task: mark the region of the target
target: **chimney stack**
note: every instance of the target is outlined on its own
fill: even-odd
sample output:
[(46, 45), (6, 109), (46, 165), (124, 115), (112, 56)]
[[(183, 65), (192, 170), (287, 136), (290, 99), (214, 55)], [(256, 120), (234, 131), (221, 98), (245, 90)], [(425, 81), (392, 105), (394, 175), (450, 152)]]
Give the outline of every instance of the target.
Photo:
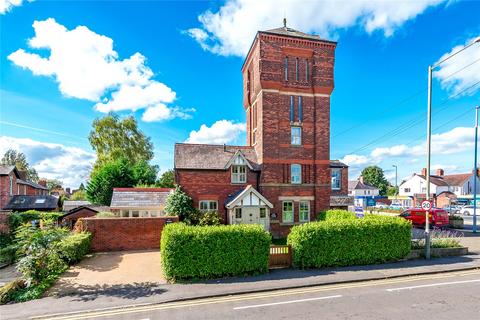
[(43, 179), (41, 180), (40, 181), (39, 179), (38, 184), (44, 187), (47, 187), (47, 181)]
[(362, 183), (364, 183), (364, 180), (363, 176), (360, 176), (358, 180)]
[(439, 176), (443, 177), (444, 175), (444, 169), (439, 168), (439, 169), (436, 170), (436, 175)]
[(421, 174), (426, 177), (427, 173), (427, 169), (425, 167), (424, 169), (423, 167), (422, 172)]

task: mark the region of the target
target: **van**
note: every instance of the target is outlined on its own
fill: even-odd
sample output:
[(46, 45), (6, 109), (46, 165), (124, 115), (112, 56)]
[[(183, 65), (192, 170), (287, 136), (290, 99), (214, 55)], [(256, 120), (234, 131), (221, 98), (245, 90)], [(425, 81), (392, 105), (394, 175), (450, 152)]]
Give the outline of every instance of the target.
[[(446, 210), (437, 208), (434, 208), (429, 211), (429, 223), (431, 227), (436, 227), (441, 228), (449, 226), (449, 219), (448, 214)], [(423, 227), (425, 226), (426, 218), (425, 212), (420, 208), (410, 208), (401, 213), (399, 216), (406, 219), (411, 221), (414, 226), (418, 226)]]

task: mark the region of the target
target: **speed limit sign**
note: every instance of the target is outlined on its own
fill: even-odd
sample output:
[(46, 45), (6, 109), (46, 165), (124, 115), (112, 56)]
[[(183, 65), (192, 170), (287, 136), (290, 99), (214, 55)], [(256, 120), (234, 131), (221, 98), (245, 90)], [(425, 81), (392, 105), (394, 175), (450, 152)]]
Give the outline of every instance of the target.
[(423, 200), (421, 204), (421, 208), (425, 211), (429, 211), (431, 209), (432, 205), (433, 204), (429, 201), (427, 200)]

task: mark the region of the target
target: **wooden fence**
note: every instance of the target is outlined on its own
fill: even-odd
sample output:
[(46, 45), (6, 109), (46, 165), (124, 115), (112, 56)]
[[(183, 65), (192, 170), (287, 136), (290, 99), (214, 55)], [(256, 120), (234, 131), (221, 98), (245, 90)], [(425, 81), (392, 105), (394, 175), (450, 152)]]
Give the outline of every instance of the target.
[(269, 262), (269, 268), (273, 269), (274, 268), (287, 268), (291, 266), (292, 264), (292, 250), (290, 246), (284, 245), (271, 245), (270, 247)]

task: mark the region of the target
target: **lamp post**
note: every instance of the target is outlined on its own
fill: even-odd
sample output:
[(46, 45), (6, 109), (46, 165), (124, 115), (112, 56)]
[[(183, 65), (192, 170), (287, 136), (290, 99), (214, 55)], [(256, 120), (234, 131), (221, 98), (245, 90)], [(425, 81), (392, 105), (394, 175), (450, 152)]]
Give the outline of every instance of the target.
[(477, 202), (477, 183), (478, 175), (477, 177), (478, 167), (477, 160), (478, 128), (478, 112), (480, 108), (480, 106), (476, 106), (475, 121), (475, 131), (474, 162), (474, 181), (473, 185), (474, 193), (473, 199), (474, 203), (473, 212), (473, 227), (472, 229), (473, 233), (477, 233), (477, 216), (476, 212)]
[[(426, 191), (426, 200), (430, 200), (430, 189), (431, 149), (431, 119), (432, 83), (432, 71), (441, 64), (447, 60), (458, 54), (471, 46), (475, 44), (480, 43), (480, 37), (474, 41), (456, 52), (446, 57), (442, 60), (433, 65), (428, 66), (428, 82), (427, 115), (427, 139), (426, 143), (427, 149), (427, 161), (426, 184), (427, 182)], [(429, 210), (425, 212), (426, 219), (425, 222), (425, 258), (430, 260), (430, 241), (429, 218), (429, 214), (430, 214)]]
[(395, 168), (395, 200), (397, 204), (398, 198), (398, 183), (397, 185), (398, 177), (398, 169), (397, 165), (393, 165), (391, 166)]

